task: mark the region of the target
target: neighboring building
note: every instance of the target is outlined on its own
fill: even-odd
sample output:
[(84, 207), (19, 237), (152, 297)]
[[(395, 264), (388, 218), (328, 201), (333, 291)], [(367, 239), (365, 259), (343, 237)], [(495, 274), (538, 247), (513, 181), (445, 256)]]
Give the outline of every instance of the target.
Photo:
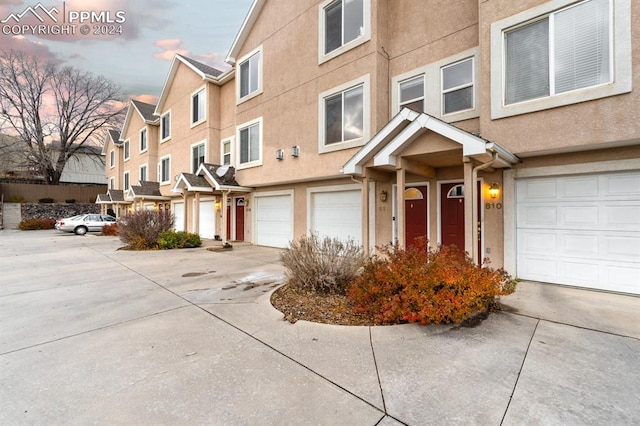
[[(629, 0), (478, 1), (340, 0), (315, 1), (255, 0), (226, 58), (234, 68), (224, 73), (178, 54), (173, 61), (157, 106), (132, 101), (120, 138), (105, 145), (107, 176), (112, 188), (127, 191), (139, 181), (156, 181), (159, 191), (146, 205), (173, 210), (177, 228), (227, 240), (244, 240), (259, 245), (285, 247), (291, 239), (312, 232), (339, 238), (353, 238), (368, 249), (394, 242), (404, 246), (422, 235), (435, 244), (457, 244), (477, 259), (487, 257), (520, 278), (640, 294), (640, 94), (640, 69), (632, 61), (640, 52), (640, 5)], [(146, 131), (146, 149), (142, 149), (142, 132)]]

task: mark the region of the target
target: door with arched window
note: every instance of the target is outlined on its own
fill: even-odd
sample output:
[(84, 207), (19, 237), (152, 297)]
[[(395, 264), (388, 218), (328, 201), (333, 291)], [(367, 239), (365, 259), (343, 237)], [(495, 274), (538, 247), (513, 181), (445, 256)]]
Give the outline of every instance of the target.
[(404, 194), (405, 204), (405, 242), (407, 246), (412, 245), (415, 239), (421, 237), (427, 237), (427, 186), (411, 186), (406, 189)]
[[(460, 250), (465, 251), (465, 215), (464, 211), (465, 199), (464, 201), (465, 189), (463, 183), (459, 182), (442, 183), (440, 189), (440, 218), (441, 240), (442, 245), (456, 245)], [(480, 218), (482, 213), (481, 208), (482, 203), (481, 196), (481, 183), (477, 181), (478, 195), (478, 218)], [(477, 240), (479, 259), (482, 259), (481, 238), (481, 232), (477, 232)]]

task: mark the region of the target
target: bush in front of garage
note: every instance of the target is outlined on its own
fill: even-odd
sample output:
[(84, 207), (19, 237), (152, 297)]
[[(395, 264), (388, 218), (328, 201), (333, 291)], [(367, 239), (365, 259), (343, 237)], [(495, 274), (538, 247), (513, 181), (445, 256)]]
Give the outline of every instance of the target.
[(103, 226), (102, 229), (102, 235), (105, 236), (117, 236), (118, 234), (118, 226), (117, 222), (112, 224)]
[(287, 271), (290, 285), (305, 290), (320, 293), (327, 293), (344, 294), (350, 281), (354, 279), (364, 264), (366, 257), (361, 246), (350, 240), (343, 241), (339, 239), (326, 237), (321, 238), (314, 233), (308, 236), (303, 236), (291, 242), (280, 258)]
[(135, 250), (146, 250), (157, 249), (160, 236), (162, 232), (173, 229), (174, 218), (172, 214), (168, 211), (139, 210), (128, 214), (121, 218), (118, 224), (118, 234), (122, 242), (126, 244), (128, 249)]
[(191, 233), (184, 231), (178, 231), (168, 230), (161, 233), (158, 240), (158, 248), (163, 249), (169, 249), (192, 248), (200, 247), (202, 244), (202, 240), (198, 234)]

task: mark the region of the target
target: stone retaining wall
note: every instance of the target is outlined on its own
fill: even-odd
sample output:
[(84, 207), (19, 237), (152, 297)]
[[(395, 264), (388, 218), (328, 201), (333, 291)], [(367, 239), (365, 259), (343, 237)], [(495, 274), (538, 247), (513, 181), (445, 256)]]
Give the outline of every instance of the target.
[(93, 203), (54, 203), (50, 204), (44, 203), (22, 203), (21, 208), (22, 220), (29, 219), (55, 219), (64, 218), (86, 213), (100, 214), (100, 205)]

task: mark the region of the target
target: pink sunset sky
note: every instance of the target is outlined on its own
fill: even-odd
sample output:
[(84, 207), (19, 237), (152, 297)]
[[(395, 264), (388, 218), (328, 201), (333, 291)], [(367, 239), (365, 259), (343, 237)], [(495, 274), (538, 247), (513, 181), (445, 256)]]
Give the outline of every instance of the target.
[[(102, 75), (121, 85), (128, 96), (154, 104), (162, 88), (174, 54), (179, 53), (220, 69), (227, 69), (224, 59), (251, 5), (254, 0), (194, 0), (186, 2), (175, 0), (34, 0), (0, 0), (0, 49), (14, 49)], [(56, 33), (52, 27), (65, 29)], [(43, 33), (37, 26), (46, 27)]]

